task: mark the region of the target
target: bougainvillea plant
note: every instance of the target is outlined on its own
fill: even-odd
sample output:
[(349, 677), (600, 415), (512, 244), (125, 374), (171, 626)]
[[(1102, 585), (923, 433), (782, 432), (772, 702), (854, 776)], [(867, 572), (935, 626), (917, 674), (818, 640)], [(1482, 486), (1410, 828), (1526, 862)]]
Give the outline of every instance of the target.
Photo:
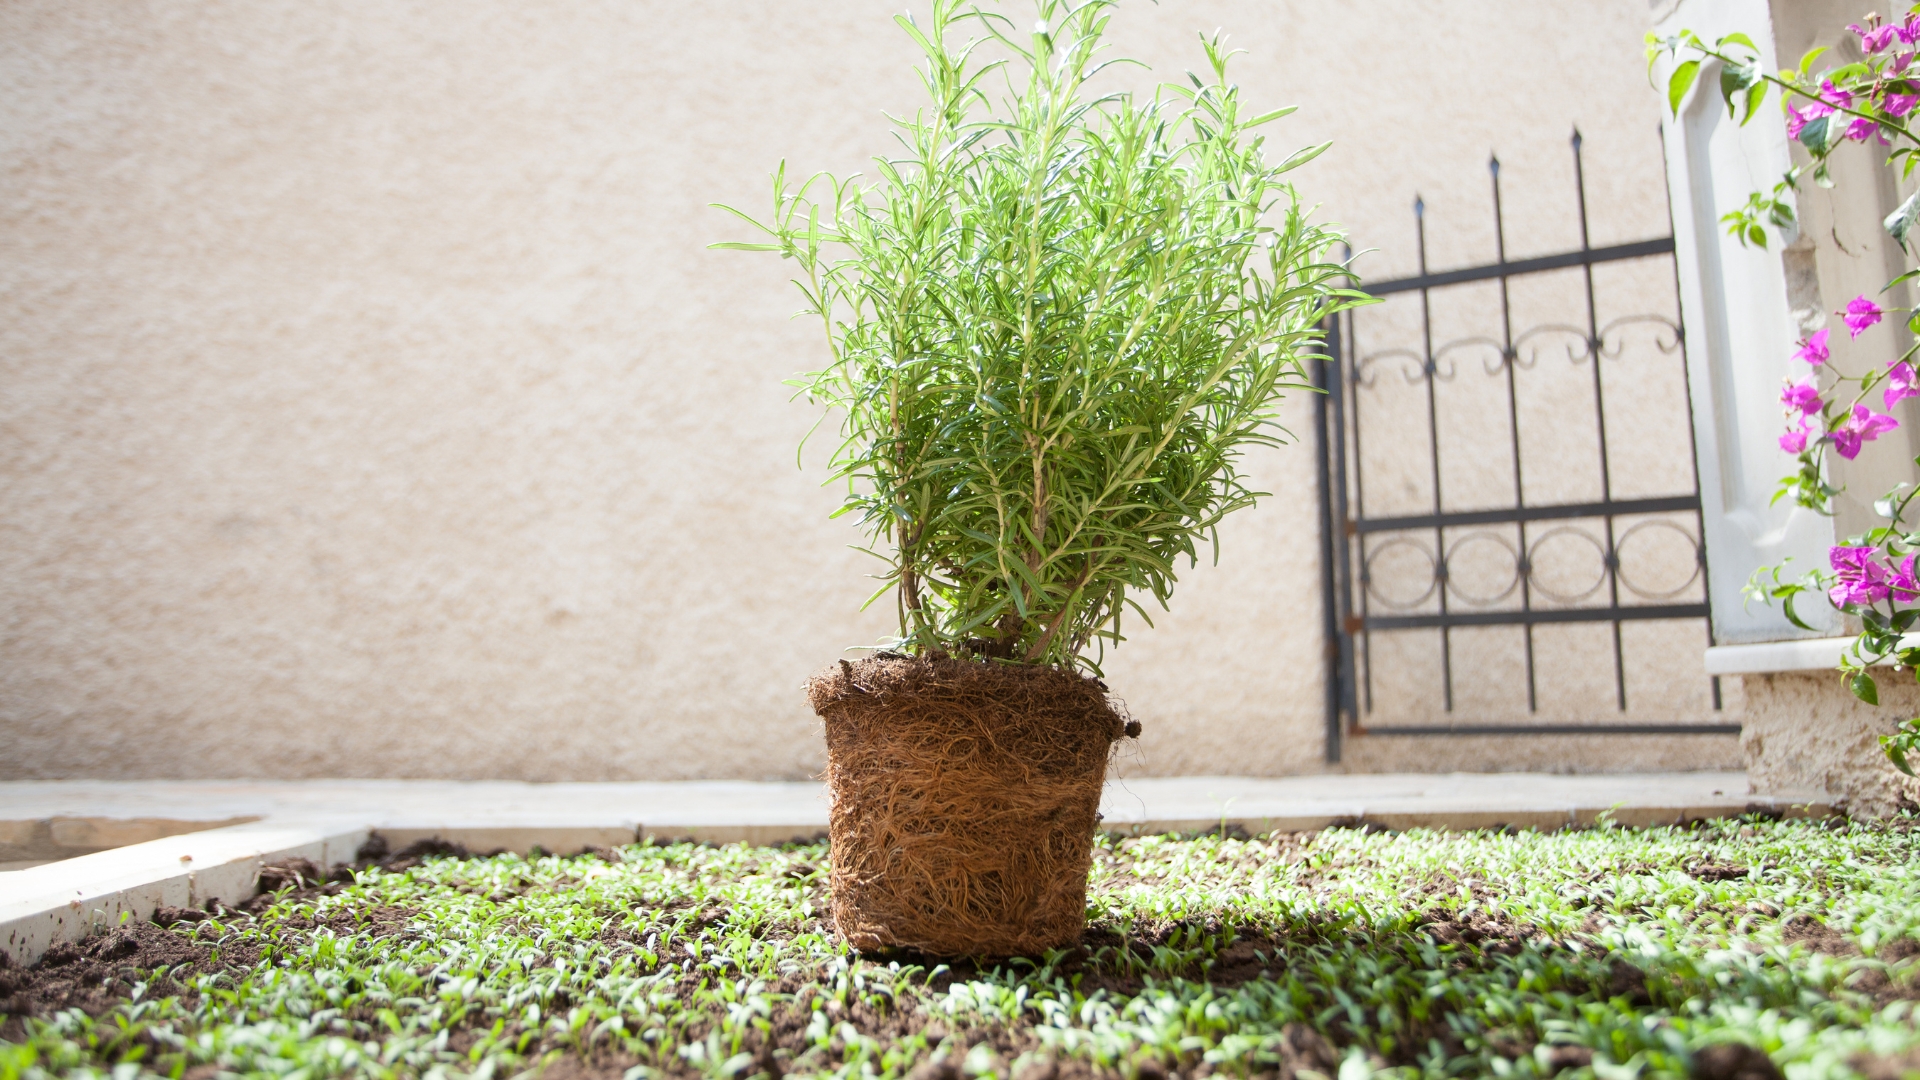
[[(1788, 135), (1807, 151), (1809, 163), (1791, 168), (1770, 193), (1758, 193), (1720, 219), (1742, 244), (1767, 245), (1769, 225), (1784, 233), (1797, 224), (1790, 196), (1810, 170), (1813, 183), (1830, 188), (1829, 157), (1850, 141), (1887, 149), (1886, 165), (1908, 180), (1920, 162), (1920, 140), (1911, 126), (1920, 98), (1920, 3), (1902, 17), (1884, 21), (1876, 14), (1846, 28), (1857, 37), (1862, 60), (1813, 72), (1824, 47), (1805, 53), (1796, 70), (1764, 71), (1759, 47), (1745, 34), (1730, 34), (1708, 45), (1692, 32), (1648, 37), (1649, 68), (1663, 54), (1676, 59), (1666, 90), (1674, 112), (1703, 73), (1717, 67), (1719, 90), (1730, 115), (1746, 125), (1769, 95), (1778, 90)], [(1864, 702), (1879, 704), (1872, 666), (1889, 661), (1920, 677), (1920, 644), (1905, 638), (1920, 618), (1920, 523), (1907, 520), (1918, 489), (1905, 483), (1874, 505), (1887, 524), (1830, 547), (1830, 569), (1783, 581), (1783, 565), (1760, 569), (1746, 588), (1749, 596), (1778, 601), (1793, 625), (1812, 630), (1794, 611), (1794, 598), (1804, 592), (1823, 592), (1836, 608), (1859, 619), (1863, 630), (1842, 658), (1841, 673), (1851, 691)], [(1798, 462), (1795, 471), (1782, 479), (1775, 497), (1827, 515), (1839, 490), (1826, 479), (1826, 453), (1852, 461), (1864, 445), (1900, 425), (1889, 413), (1900, 400), (1920, 395), (1914, 360), (1920, 342), (1885, 364), (1855, 375), (1838, 371), (1831, 362), (1829, 326), (1801, 340), (1793, 359), (1806, 365), (1788, 378), (1781, 397), (1788, 423), (1778, 445)], [(1906, 313), (1908, 329), (1920, 334), (1920, 311), (1888, 306), (1861, 294), (1833, 313), (1853, 338), (1895, 313)], [(1895, 766), (1911, 776), (1920, 757), (1920, 717), (1906, 720), (1880, 743)], [(1884, 220), (1885, 230), (1910, 257), (1919, 241), (1920, 193), (1915, 193)], [(1887, 283), (1881, 295), (1920, 275), (1912, 268)]]
[(1325, 143), (1270, 161), (1259, 129), (1294, 110), (1253, 113), (1225, 74), (1230, 54), (1217, 39), (1203, 42), (1210, 73), (1142, 95), (1091, 92), (1088, 80), (1116, 62), (1101, 55), (1110, 0), (1040, 0), (1031, 33), (992, 11), (936, 0), (928, 24), (897, 20), (925, 55), (926, 106), (897, 122), (898, 154), (878, 161), (872, 185), (820, 176), (791, 189), (779, 172), (769, 221), (734, 211), (768, 235), (764, 242), (718, 246), (777, 252), (796, 263), (807, 312), (821, 319), (831, 362), (798, 382), (806, 396), (840, 414), (843, 436), (830, 464), (848, 487), (841, 513), (856, 516), (888, 568), (878, 593), (896, 598), (901, 653), (1097, 668), (1083, 650), (1120, 641), (1120, 614), (1146, 596), (1165, 606), (1179, 559), (1193, 560), (1225, 515), (1256, 501), (1239, 464), (1244, 450), (1283, 441), (1276, 410), (1286, 388), (1306, 388), (1304, 361), (1316, 356), (1324, 317), (1368, 297), (1336, 286), (1348, 271), (1329, 254), (1340, 235), (1312, 222), (1283, 175), (1325, 149)]

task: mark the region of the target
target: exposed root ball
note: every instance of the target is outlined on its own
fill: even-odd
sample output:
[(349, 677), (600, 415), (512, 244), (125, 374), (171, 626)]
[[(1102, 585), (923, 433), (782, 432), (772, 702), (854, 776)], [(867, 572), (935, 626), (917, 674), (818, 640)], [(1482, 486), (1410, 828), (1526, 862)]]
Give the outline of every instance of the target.
[(1077, 941), (1083, 927), (1091, 845), (1110, 746), (1125, 734), (1126, 722), (1093, 679), (1062, 670), (951, 660), (879, 657), (831, 666), (808, 681), (809, 702), (826, 723), (831, 819), (833, 920), (838, 932), (857, 949), (909, 948), (944, 957), (1029, 955)]

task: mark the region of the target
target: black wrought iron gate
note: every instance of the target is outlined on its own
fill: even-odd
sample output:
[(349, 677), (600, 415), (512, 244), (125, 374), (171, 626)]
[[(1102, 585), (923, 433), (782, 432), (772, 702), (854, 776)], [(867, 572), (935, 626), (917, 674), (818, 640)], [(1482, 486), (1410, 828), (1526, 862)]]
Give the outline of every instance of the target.
[[(1591, 246), (1580, 135), (1571, 140), (1581, 243), (1578, 250), (1509, 262), (1498, 159), (1490, 160), (1497, 260), (1487, 265), (1429, 273), (1425, 205), (1414, 201), (1420, 274), (1362, 285), (1384, 304), (1348, 312), (1330, 324), (1328, 362), (1318, 372), (1323, 585), (1329, 654), (1327, 757), (1338, 762), (1344, 738), (1361, 736), (1726, 734), (1739, 725), (1715, 722), (1721, 705), (1718, 681), (1696, 675), (1712, 709), (1700, 701), (1692, 720), (1664, 717), (1657, 699), (1628, 714), (1638, 668), (1623, 645), (1623, 627), (1664, 626), (1635, 652), (1657, 668), (1678, 634), (1707, 644), (1704, 550), (1671, 236), (1597, 248)], [(1573, 681), (1542, 702), (1540, 635), (1586, 634), (1572, 643), (1556, 640), (1551, 670)], [(1580, 664), (1611, 665), (1611, 722), (1599, 715), (1597, 675), (1581, 683)], [(1457, 687), (1489, 681), (1495, 698), (1457, 711)], [(1651, 695), (1682, 696), (1671, 664)], [(1621, 307), (1608, 290), (1649, 307)], [(1473, 653), (1462, 682), (1462, 643)], [(1393, 703), (1375, 700), (1389, 680)]]

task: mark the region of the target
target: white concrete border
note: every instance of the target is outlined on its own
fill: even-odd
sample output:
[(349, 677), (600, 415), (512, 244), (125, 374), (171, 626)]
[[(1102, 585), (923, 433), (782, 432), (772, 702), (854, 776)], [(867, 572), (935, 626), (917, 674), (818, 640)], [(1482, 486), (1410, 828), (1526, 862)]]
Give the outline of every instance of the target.
[[(576, 852), (586, 847), (623, 845), (641, 839), (769, 843), (820, 835), (827, 827), (829, 809), (822, 784), (807, 782), (570, 783), (341, 780), (335, 781), (0, 782), (0, 821), (69, 818), (109, 820), (161, 816), (194, 821), (257, 813), (260, 821), (160, 839), (0, 875), (0, 945), (15, 962), (32, 963), (58, 940), (77, 940), (126, 919), (147, 919), (158, 906), (199, 907), (216, 900), (231, 906), (253, 895), (262, 865), (298, 856), (327, 868), (348, 861), (375, 830), (395, 849), (432, 836), (477, 850)], [(1259, 778), (1237, 777), (1112, 778), (1101, 802), (1105, 830), (1132, 835), (1239, 827), (1251, 832), (1296, 831), (1367, 822), (1391, 828), (1553, 828), (1590, 824), (1606, 814), (1622, 825), (1647, 826), (1761, 810), (1796, 815), (1829, 813), (1825, 798), (1811, 793), (1752, 795), (1744, 772), (1653, 774), (1377, 774)]]
[(262, 865), (301, 856), (323, 866), (350, 861), (369, 834), (368, 828), (343, 822), (263, 821), (145, 842), (6, 874), (0, 881), (0, 946), (15, 963), (31, 963), (58, 941), (78, 940), (127, 920), (147, 920), (159, 906), (199, 908), (214, 900), (231, 906), (254, 895)]
[[(1842, 655), (1857, 641), (1855, 637), (1828, 637), (1759, 643), (1712, 646), (1705, 651), (1705, 668), (1708, 675), (1762, 674), (1838, 668)], [(1907, 635), (1902, 638), (1903, 647), (1920, 646), (1920, 635)]]

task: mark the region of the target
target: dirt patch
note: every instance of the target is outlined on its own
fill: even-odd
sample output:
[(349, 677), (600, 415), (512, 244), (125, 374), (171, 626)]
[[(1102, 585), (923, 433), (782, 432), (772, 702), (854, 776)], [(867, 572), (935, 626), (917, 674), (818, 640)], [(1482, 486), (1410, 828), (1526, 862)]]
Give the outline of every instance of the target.
[(1550, 936), (1540, 928), (1510, 921), (1482, 913), (1465, 918), (1424, 924), (1420, 929), (1442, 945), (1469, 945), (1489, 954), (1510, 956), (1519, 954), (1529, 943), (1546, 944), (1551, 942)]
[[(616, 1055), (591, 1057), (561, 1056), (548, 1063), (537, 1075), (540, 1080), (620, 1080), (637, 1061)], [(781, 1074), (773, 1072), (769, 1075), (777, 1079)]]
[(1689, 1074), (1696, 1080), (1784, 1080), (1784, 1076), (1766, 1053), (1753, 1046), (1739, 1043), (1720, 1043), (1703, 1048), (1694, 1054)]
[(1785, 942), (1804, 946), (1811, 951), (1828, 955), (1845, 956), (1861, 954), (1858, 946), (1844, 935), (1810, 915), (1800, 914), (1785, 923), (1782, 929), (1782, 937)]
[(1548, 1051), (1546, 1057), (1548, 1071), (1553, 1074), (1572, 1069), (1585, 1068), (1592, 1064), (1594, 1053), (1589, 1047), (1569, 1044), (1559, 1044), (1551, 1047)]
[(1916, 1075), (1920, 1075), (1920, 1046), (1899, 1055), (1858, 1054), (1847, 1062), (1866, 1080), (1909, 1080)]
[(1365, 835), (1384, 834), (1394, 832), (1390, 826), (1362, 817), (1347, 816), (1334, 819), (1324, 827), (1328, 830), (1346, 830), (1355, 831)]
[(148, 992), (155, 994), (184, 994), (198, 976), (213, 973), (239, 974), (251, 970), (258, 961), (258, 950), (242, 944), (197, 941), (186, 933), (151, 923), (129, 924), (83, 942), (58, 942), (30, 969), (8, 964), (0, 967), (0, 1038), (16, 1041), (24, 1035), (20, 1019), (75, 1007), (95, 1016), (114, 1007), (156, 968), (167, 967), (167, 975)]
[(1876, 958), (1889, 963), (1894, 963), (1920, 955), (1920, 939), (1908, 935), (1881, 942), (1875, 952)]
[(1649, 991), (1646, 973), (1638, 967), (1623, 960), (1616, 959), (1609, 965), (1606, 982), (1602, 988), (1607, 999), (1623, 998), (1635, 1007), (1643, 1008), (1652, 1004), (1652, 998)]
[(1750, 868), (1736, 864), (1723, 862), (1703, 862), (1686, 868), (1686, 872), (1697, 880), (1708, 882), (1721, 882), (1746, 878), (1750, 872)]

